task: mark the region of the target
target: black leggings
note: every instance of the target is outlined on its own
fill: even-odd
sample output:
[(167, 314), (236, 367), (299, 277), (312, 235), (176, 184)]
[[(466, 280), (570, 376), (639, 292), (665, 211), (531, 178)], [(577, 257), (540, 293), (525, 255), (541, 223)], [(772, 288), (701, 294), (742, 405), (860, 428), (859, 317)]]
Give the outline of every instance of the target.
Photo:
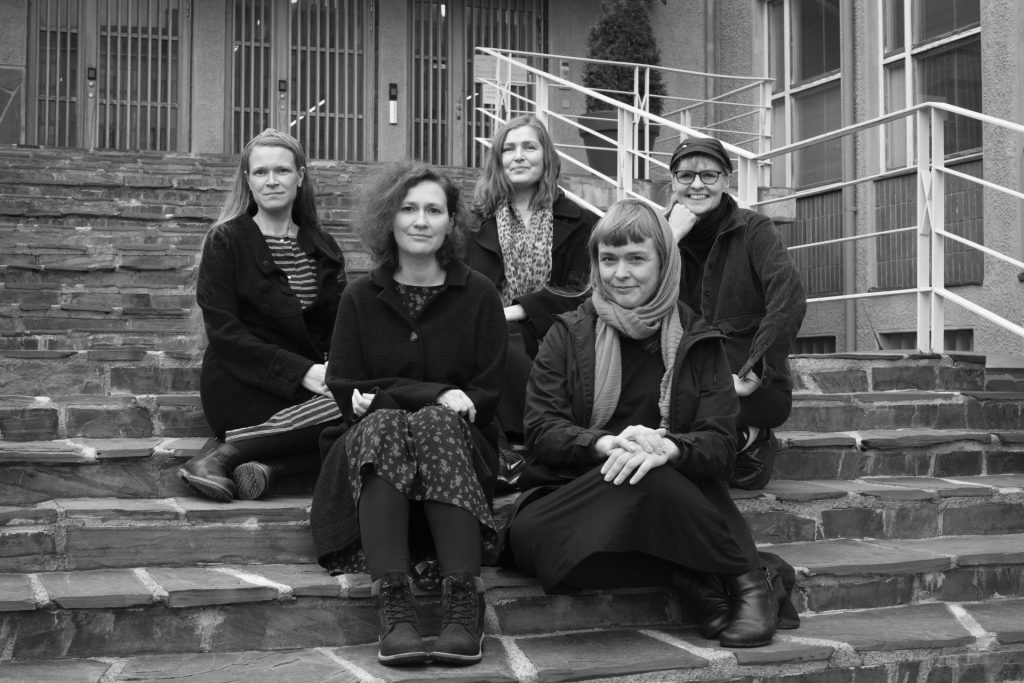
[(305, 474), (318, 472), (320, 466), (319, 445), (319, 435), (330, 423), (322, 423), (285, 432), (235, 441), (230, 444), (251, 460), (270, 462), (279, 466), (283, 473), (294, 474)]
[[(374, 581), (387, 573), (397, 571), (408, 572), (410, 561), (409, 546), (410, 500), (393, 486), (371, 472), (365, 472), (359, 500), (359, 523), (361, 540), (369, 574)], [(464, 572), (479, 576), (481, 563), (481, 545), (480, 522), (467, 510), (450, 504), (433, 501), (424, 501), (423, 508), (437, 554), (442, 575)]]

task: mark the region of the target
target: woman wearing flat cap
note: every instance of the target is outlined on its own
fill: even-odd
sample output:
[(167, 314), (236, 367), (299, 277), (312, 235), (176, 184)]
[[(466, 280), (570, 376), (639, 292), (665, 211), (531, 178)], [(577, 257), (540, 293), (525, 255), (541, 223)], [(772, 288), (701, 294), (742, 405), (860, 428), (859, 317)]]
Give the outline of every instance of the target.
[(692, 136), (679, 143), (670, 160), (672, 199), (667, 215), (682, 256), (681, 299), (726, 335), (726, 349), (740, 406), (738, 420), (738, 454), (730, 482), (732, 487), (754, 490), (767, 486), (779, 444), (772, 431), (788, 418), (792, 403), (792, 383), (787, 360), (806, 310), (806, 297), (800, 278), (779, 233), (769, 217), (740, 207), (726, 191), (733, 166), (726, 149), (718, 139)]

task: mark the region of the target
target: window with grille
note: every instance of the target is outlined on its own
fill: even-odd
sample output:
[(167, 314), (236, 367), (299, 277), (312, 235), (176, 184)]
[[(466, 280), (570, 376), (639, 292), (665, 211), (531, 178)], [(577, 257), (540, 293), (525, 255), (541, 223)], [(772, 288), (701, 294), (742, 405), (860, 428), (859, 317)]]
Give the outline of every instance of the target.
[[(947, 230), (979, 244), (984, 244), (983, 219), (983, 188), (975, 183), (951, 175), (945, 179), (945, 214)], [(916, 176), (911, 173), (875, 182), (875, 222), (878, 232), (916, 225), (917, 213)], [(877, 288), (882, 289), (901, 289), (913, 287), (916, 283), (916, 233), (906, 232), (878, 238), (877, 253)], [(984, 255), (976, 249), (947, 239), (945, 246), (945, 284), (949, 286), (982, 284), (984, 276)], [(951, 166), (956, 170), (980, 178), (983, 163), (976, 159)]]
[[(787, 246), (813, 243), (842, 237), (842, 192), (834, 191), (798, 200), (796, 207), (796, 220), (790, 225), (783, 224), (779, 227)], [(808, 297), (837, 295), (842, 293), (843, 283), (842, 247), (839, 243), (792, 250), (790, 254), (800, 274)]]

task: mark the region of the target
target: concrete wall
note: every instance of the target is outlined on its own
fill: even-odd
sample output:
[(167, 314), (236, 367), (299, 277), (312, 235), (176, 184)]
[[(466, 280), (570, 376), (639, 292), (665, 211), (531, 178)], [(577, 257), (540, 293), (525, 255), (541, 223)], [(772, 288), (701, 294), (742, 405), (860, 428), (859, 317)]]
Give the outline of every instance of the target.
[(23, 0), (0, 0), (0, 48), (0, 110), (0, 144), (20, 143), (25, 137), (25, 91), (27, 43), (27, 33), (24, 29), (27, 24), (27, 3)]
[(225, 78), (229, 70), (227, 62), (229, 51), (227, 45), (227, 4), (225, 0), (208, 0), (203, 2), (193, 2), (192, 29), (192, 106), (190, 151), (194, 153), (212, 152), (223, 153), (229, 152), (225, 141), (228, 128), (228, 113), (225, 109), (229, 85)]

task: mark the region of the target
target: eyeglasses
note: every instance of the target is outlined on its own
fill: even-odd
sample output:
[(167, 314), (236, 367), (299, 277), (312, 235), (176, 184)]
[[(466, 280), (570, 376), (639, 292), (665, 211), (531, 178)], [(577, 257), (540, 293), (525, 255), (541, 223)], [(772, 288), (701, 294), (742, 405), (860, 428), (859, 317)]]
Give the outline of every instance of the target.
[(692, 184), (698, 175), (704, 185), (712, 185), (716, 184), (723, 173), (722, 171), (705, 170), (698, 173), (691, 171), (679, 171), (672, 173), (675, 180), (681, 184), (686, 185)]

